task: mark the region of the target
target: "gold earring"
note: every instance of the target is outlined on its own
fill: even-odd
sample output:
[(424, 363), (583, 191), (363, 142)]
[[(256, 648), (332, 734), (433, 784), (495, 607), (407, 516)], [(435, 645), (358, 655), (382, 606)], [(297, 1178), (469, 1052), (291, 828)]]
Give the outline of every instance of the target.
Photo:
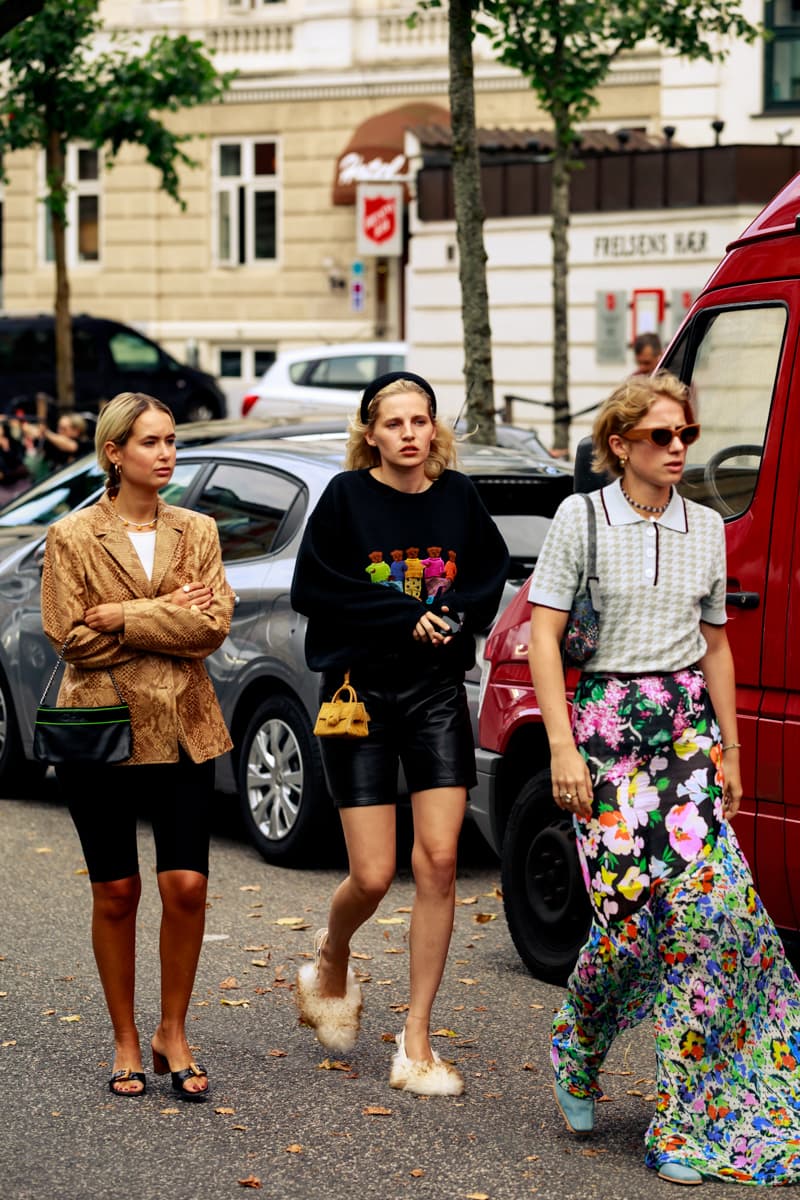
[(627, 456), (619, 456), (619, 465), (623, 472), (627, 463)]

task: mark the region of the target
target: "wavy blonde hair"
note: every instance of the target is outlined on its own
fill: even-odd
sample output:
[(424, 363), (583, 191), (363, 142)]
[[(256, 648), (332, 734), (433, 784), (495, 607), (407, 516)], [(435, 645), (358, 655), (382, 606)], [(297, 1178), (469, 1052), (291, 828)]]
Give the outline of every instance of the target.
[(350, 422), (345, 464), (346, 469), (355, 470), (379, 466), (381, 461), (378, 448), (370, 445), (366, 440), (366, 436), (373, 428), (378, 416), (381, 402), (390, 395), (418, 394), (426, 400), (429, 414), (436, 430), (424, 468), (426, 477), (432, 480), (438, 478), (445, 469), (456, 466), (456, 439), (453, 430), (448, 426), (439, 423), (431, 410), (430, 396), (411, 380), (401, 378), (388, 384), (373, 397), (368, 406), (368, 420), (366, 424), (361, 421), (359, 412)]
[(162, 412), (169, 416), (174, 425), (174, 414), (162, 401), (143, 393), (123, 392), (114, 397), (101, 411), (95, 431), (95, 450), (99, 464), (106, 473), (105, 487), (109, 494), (115, 495), (119, 489), (120, 479), (118, 469), (111, 461), (105, 449), (106, 443), (111, 442), (120, 447), (125, 445), (131, 434), (135, 422), (142, 413), (150, 409)]
[(685, 424), (694, 423), (695, 418), (688, 387), (669, 372), (661, 371), (651, 376), (633, 376), (618, 387), (603, 403), (594, 422), (592, 433), (593, 446), (592, 469), (596, 472), (607, 472), (618, 477), (623, 474), (618, 458), (609, 447), (610, 436), (618, 435), (624, 438), (626, 431), (634, 428), (660, 397), (675, 401), (683, 407)]

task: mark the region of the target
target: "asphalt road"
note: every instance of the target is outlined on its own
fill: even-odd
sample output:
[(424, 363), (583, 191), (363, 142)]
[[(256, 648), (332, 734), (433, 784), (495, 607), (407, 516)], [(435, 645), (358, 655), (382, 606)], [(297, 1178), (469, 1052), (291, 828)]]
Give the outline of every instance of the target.
[[(532, 980), (518, 961), (503, 920), (496, 865), (472, 832), (465, 841), (452, 950), (436, 1011), (437, 1047), (457, 1062), (468, 1083), (463, 1098), (417, 1098), (388, 1089), (391, 1037), (400, 1027), (407, 990), (407, 930), (413, 889), (405, 863), (388, 898), (354, 943), (354, 964), (365, 978), (365, 1011), (359, 1044), (340, 1070), (296, 1019), (291, 981), (307, 957), (339, 870), (300, 871), (268, 868), (225, 817), (214, 838), (207, 936), (190, 1013), (190, 1039), (210, 1072), (214, 1097), (203, 1106), (174, 1102), (166, 1082), (148, 1073), (149, 1091), (141, 1101), (112, 1097), (107, 1090), (109, 1027), (89, 945), (89, 886), (69, 817), (48, 780), (38, 800), (0, 800), (2, 885), (0, 947), (0, 1200), (112, 1200), (182, 1200), (260, 1195), (290, 1200), (463, 1200), (469, 1197), (512, 1200), (535, 1195), (540, 1200), (666, 1200), (671, 1188), (642, 1167), (642, 1138), (652, 1111), (653, 1053), (647, 1025), (619, 1039), (608, 1061), (596, 1133), (581, 1143), (567, 1134), (552, 1101), (547, 1050), (549, 1025), (561, 991)], [(145, 887), (140, 918), (138, 1016), (144, 1040), (157, 1022), (156, 956), (158, 908), (149, 831), (143, 828), (140, 843)], [(733, 1185), (705, 1184), (706, 1200), (743, 1194)]]

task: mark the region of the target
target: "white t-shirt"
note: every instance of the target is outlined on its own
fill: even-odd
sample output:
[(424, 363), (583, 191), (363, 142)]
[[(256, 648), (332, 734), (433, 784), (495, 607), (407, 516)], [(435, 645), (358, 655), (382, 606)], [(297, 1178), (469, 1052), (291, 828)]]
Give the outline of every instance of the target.
[(140, 560), (148, 579), (152, 579), (156, 539), (156, 529), (141, 532), (126, 530)]
[[(658, 520), (648, 520), (633, 510), (623, 497), (619, 480), (589, 496), (595, 508), (600, 606), (599, 648), (583, 670), (588, 673), (674, 672), (695, 663), (704, 655), (707, 646), (700, 630), (700, 620), (715, 625), (725, 624), (726, 561), (724, 525), (719, 513), (673, 494), (668, 508)], [(584, 582), (588, 542), (588, 515), (583, 498), (574, 494), (562, 502), (555, 516), (538, 559), (529, 590), (531, 603), (569, 612), (574, 596)]]

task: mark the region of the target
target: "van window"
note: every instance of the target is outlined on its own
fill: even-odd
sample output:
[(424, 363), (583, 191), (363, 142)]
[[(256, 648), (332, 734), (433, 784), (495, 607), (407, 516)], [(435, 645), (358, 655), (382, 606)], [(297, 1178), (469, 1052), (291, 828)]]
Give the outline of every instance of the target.
[(700, 440), (689, 448), (686, 470), (679, 490), (685, 496), (715, 509), (724, 517), (738, 516), (749, 508), (757, 484), (770, 409), (786, 325), (786, 311), (781, 305), (702, 311), (663, 364), (690, 385), (695, 414), (703, 429)]
[(155, 372), (160, 369), (161, 360), (158, 348), (152, 343), (130, 331), (121, 330), (113, 334), (109, 341), (109, 347), (116, 368), (122, 372)]

